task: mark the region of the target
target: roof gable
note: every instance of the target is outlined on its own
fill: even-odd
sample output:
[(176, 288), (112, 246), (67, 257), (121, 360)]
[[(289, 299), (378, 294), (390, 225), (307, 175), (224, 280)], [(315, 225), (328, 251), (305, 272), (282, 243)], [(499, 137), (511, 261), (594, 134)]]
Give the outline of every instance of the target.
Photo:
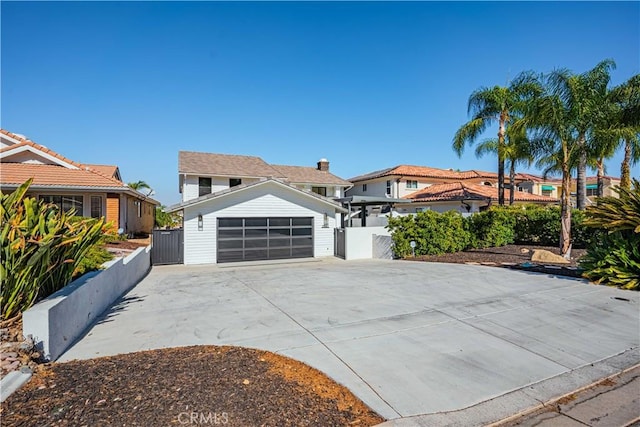
[(233, 187), (217, 192), (209, 194), (178, 204), (169, 207), (166, 211), (171, 212), (179, 211), (185, 208), (221, 198), (244, 191), (248, 189), (268, 185), (276, 185), (309, 198), (317, 200), (332, 207), (340, 212), (348, 212), (341, 205), (331, 199), (309, 191), (297, 188), (286, 182), (272, 178), (264, 178), (248, 184), (244, 184)]

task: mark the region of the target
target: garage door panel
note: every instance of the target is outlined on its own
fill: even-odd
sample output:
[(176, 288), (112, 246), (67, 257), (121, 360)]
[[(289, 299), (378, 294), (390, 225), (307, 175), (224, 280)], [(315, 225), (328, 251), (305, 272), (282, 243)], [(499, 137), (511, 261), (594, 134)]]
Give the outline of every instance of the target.
[(217, 260), (221, 263), (226, 262), (310, 257), (314, 256), (313, 235), (313, 217), (252, 217), (250, 218), (218, 218)]

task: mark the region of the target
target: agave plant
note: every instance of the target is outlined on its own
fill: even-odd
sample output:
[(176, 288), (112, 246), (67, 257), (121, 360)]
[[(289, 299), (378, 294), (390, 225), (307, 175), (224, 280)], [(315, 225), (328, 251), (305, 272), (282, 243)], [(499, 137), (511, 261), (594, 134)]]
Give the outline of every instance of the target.
[(2, 221), (0, 232), (0, 253), (3, 261), (0, 267), (0, 277), (2, 284), (0, 305), (2, 319), (7, 320), (27, 309), (40, 299), (60, 289), (70, 282), (77, 265), (90, 248), (98, 244), (103, 234), (104, 220), (85, 218), (72, 221), (73, 212), (60, 211), (56, 206), (25, 196), (32, 180), (28, 180), (12, 193), (1, 195), (0, 214)]
[(619, 197), (607, 197), (598, 199), (598, 204), (587, 209), (584, 224), (589, 227), (607, 231), (601, 238), (596, 240), (588, 249), (587, 253), (581, 261), (581, 266), (585, 269), (584, 276), (596, 283), (617, 286), (627, 289), (640, 290), (640, 181), (634, 179), (631, 189), (616, 187)]

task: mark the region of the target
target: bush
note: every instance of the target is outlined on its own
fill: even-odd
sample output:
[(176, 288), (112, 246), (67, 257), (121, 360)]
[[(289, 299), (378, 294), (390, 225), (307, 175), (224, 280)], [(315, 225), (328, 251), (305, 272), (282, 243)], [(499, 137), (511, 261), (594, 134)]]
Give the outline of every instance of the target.
[(431, 211), (426, 211), (412, 215), (401, 217), (389, 218), (388, 228), (392, 234), (392, 239), (394, 243), (394, 250), (397, 256), (404, 257), (412, 254), (411, 241), (416, 241), (415, 255), (432, 255), (460, 251), (469, 246), (471, 236), (465, 219), (458, 213), (451, 211), (443, 214)]
[(494, 247), (503, 246), (514, 242), (514, 228), (516, 221), (516, 217), (512, 208), (499, 207), (495, 207), (486, 211), (475, 214), (467, 218), (469, 225), (469, 229), (471, 232), (471, 247), (478, 248)]
[(103, 247), (97, 245), (90, 248), (77, 265), (72, 277), (72, 280), (83, 275), (83, 274), (100, 269), (104, 263), (113, 259), (114, 255)]
[(47, 296), (69, 283), (78, 265), (87, 252), (98, 243), (103, 233), (104, 220), (99, 220), (87, 218), (73, 219), (71, 215), (61, 211), (54, 205), (44, 203), (25, 195), (32, 180), (28, 180), (11, 194), (2, 194), (0, 202), (0, 215), (2, 219), (0, 245), (2, 263), (0, 267), (0, 276), (2, 284), (0, 305), (2, 319), (8, 319), (29, 308), (39, 299)]
[(595, 231), (604, 229), (607, 233), (602, 233), (588, 246), (587, 253), (580, 262), (585, 271), (583, 275), (596, 283), (617, 286), (627, 289), (640, 290), (640, 181), (634, 179), (632, 189), (616, 187), (619, 197), (606, 197), (598, 199), (598, 204), (587, 209), (584, 221), (584, 225)]

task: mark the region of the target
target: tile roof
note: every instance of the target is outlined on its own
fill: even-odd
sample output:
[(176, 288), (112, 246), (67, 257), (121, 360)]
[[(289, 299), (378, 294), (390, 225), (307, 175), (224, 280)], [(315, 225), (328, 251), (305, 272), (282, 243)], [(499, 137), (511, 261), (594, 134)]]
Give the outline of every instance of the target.
[(327, 171), (321, 171), (314, 167), (280, 165), (270, 165), (276, 169), (291, 182), (296, 183), (323, 184), (332, 184), (348, 186), (352, 184), (351, 183), (336, 176)]
[(8, 152), (24, 146), (28, 146), (47, 154), (60, 160), (64, 162), (72, 165), (76, 167), (81, 168), (83, 165), (65, 157), (46, 147), (7, 131), (3, 129), (0, 129), (0, 133), (4, 134), (20, 141), (19, 143), (2, 149), (0, 151), (2, 153)]
[(268, 177), (285, 178), (281, 173), (259, 157), (249, 156), (183, 151), (179, 151), (179, 173), (191, 173), (217, 175), (235, 177)]
[(78, 188), (85, 187), (94, 187), (120, 189), (127, 189), (128, 187), (121, 182), (92, 170), (88, 170), (84, 168), (76, 169), (71, 169), (56, 165), (31, 164), (27, 163), (7, 163), (3, 162), (0, 169), (0, 182), (5, 185), (10, 184), (20, 185), (30, 178), (33, 178), (32, 186), (42, 186)]
[[(406, 196), (403, 198), (412, 200), (415, 202), (426, 202), (464, 200), (484, 200), (489, 199), (494, 200), (498, 200), (498, 189), (495, 187), (468, 183), (457, 182), (449, 183), (435, 184), (413, 193)], [(533, 194), (525, 192), (516, 191), (514, 194), (514, 200), (518, 202), (537, 202), (556, 203), (557, 199), (545, 196)], [(505, 191), (505, 198), (508, 198), (508, 191)]]
[(86, 164), (85, 166), (106, 176), (111, 177), (117, 179), (118, 166), (112, 165), (102, 165)]
[(463, 171), (455, 171), (451, 169), (444, 169), (422, 166), (402, 165), (377, 171), (355, 177), (348, 179), (352, 182), (356, 182), (388, 176), (397, 175), (401, 176), (422, 177), (448, 179), (457, 179), (490, 178), (497, 178), (497, 174), (492, 172), (479, 171), (475, 170)]
[(278, 165), (269, 164), (259, 157), (251, 156), (179, 151), (179, 173), (205, 174), (215, 176), (245, 177), (277, 178), (296, 183), (323, 184), (350, 185), (350, 183), (326, 171), (321, 171), (313, 167)]

